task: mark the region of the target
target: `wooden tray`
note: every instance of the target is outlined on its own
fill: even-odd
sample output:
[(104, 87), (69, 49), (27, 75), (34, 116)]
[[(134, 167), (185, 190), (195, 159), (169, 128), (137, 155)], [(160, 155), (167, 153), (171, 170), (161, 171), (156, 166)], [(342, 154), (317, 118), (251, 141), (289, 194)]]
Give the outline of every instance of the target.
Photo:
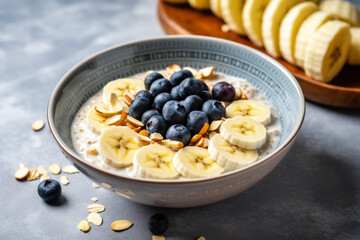
[[(338, 76), (329, 84), (323, 83), (315, 80), (305, 75), (304, 71), (282, 59), (274, 58), (284, 66), (295, 76), (302, 88), (306, 99), (319, 103), (336, 107), (351, 108), (360, 108), (360, 67), (349, 66), (345, 66)], [(193, 9), (187, 5), (170, 5), (160, 0), (158, 4), (158, 16), (163, 29), (167, 34), (202, 35), (216, 37), (234, 41), (249, 46), (267, 54), (264, 49), (256, 47), (248, 38), (240, 36), (230, 31), (226, 33), (221, 31), (221, 26), (225, 23), (216, 17), (209, 11), (200, 11)]]

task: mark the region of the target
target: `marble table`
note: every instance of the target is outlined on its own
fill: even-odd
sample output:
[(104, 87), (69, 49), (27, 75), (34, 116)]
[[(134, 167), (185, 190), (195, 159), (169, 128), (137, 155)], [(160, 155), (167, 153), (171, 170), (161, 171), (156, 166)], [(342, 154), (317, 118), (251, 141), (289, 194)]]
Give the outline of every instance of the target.
[[(166, 214), (170, 223), (165, 239), (195, 239), (201, 235), (209, 239), (360, 239), (360, 111), (331, 108), (308, 102), (306, 117), (301, 131), (292, 149), (279, 166), (262, 181), (246, 191), (230, 199), (208, 206), (184, 209), (165, 209), (139, 205), (122, 198), (102, 188), (96, 189), (92, 187), (92, 182), (81, 173), (68, 176), (71, 183), (63, 188), (63, 201), (57, 205), (48, 205), (40, 199), (36, 192), (39, 181), (17, 182), (13, 176), (20, 162), (32, 167), (42, 164), (46, 166), (53, 162), (63, 165), (69, 164), (59, 150), (46, 125), (42, 131), (34, 132), (30, 126), (35, 119), (46, 119), (47, 102), (52, 90), (63, 74), (79, 61), (105, 48), (129, 41), (164, 35), (156, 16), (156, 0), (59, 1), (22, 0), (4, 1), (0, 3), (0, 152), (0, 239), (151, 239), (152, 235), (147, 228), (147, 221), (150, 216), (159, 212)], [(104, 220), (102, 227), (94, 226), (89, 233), (82, 233), (76, 226), (79, 221), (88, 217), (86, 208), (91, 202), (91, 197), (97, 197), (107, 210), (101, 214)], [(134, 226), (123, 232), (113, 232), (110, 228), (111, 222), (117, 219), (127, 219), (134, 222)]]

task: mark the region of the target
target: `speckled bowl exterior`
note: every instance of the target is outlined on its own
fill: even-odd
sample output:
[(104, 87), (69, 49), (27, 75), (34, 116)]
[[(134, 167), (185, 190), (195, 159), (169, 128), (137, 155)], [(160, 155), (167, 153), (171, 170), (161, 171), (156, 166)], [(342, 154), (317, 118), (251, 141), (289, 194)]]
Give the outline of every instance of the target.
[[(50, 129), (66, 158), (70, 161), (83, 173), (100, 185), (127, 199), (144, 204), (165, 207), (193, 207), (213, 203), (233, 196), (245, 190), (255, 184), (272, 171), (290, 149), (302, 124), (305, 111), (304, 98), (300, 87), (294, 77), (281, 65), (267, 56), (255, 50), (233, 42), (214, 38), (194, 36), (170, 36), (140, 41), (113, 47), (97, 54), (81, 62), (68, 72), (60, 81), (55, 88), (51, 96), (48, 107), (48, 120)], [(141, 179), (119, 176), (116, 172), (100, 168), (84, 160), (76, 152), (71, 141), (71, 124), (77, 112), (83, 103), (110, 81), (150, 70), (157, 70), (164, 69), (171, 64), (201, 68), (208, 66), (214, 66), (216, 71), (225, 74), (245, 78), (267, 98), (278, 111), (282, 129), (279, 143), (275, 151), (258, 161), (244, 168), (206, 179), (180, 180), (163, 180)]]

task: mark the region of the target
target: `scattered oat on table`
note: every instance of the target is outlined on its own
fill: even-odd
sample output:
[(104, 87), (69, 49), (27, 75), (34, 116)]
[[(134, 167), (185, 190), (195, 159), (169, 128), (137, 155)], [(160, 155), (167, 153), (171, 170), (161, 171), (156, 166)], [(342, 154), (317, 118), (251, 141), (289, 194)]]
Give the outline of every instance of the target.
[(65, 176), (61, 176), (59, 180), (64, 186), (68, 185), (69, 183), (69, 181), (67, 177)]
[(30, 170), (28, 176), (27, 175), (27, 180), (30, 181), (38, 179), (40, 176), (40, 174), (36, 168), (34, 168)]
[(99, 226), (102, 224), (102, 220), (103, 221), (101, 216), (99, 216), (101, 215), (95, 212), (93, 212), (89, 214), (87, 218), (88, 222), (92, 223), (98, 226)]
[(105, 208), (103, 205), (99, 204), (91, 204), (87, 207), (87, 211), (90, 212), (98, 212), (96, 213), (100, 212), (102, 212), (106, 209)]
[(19, 170), (21, 168), (25, 168), (27, 166), (24, 164), (20, 163), (18, 166)]
[(95, 188), (99, 188), (99, 185), (95, 184), (97, 183), (92, 183), (92, 187)]
[(85, 220), (83, 220), (79, 222), (77, 226), (80, 230), (84, 232), (88, 232), (91, 228), (91, 224), (87, 221)]
[(16, 171), (15, 176), (14, 174), (15, 179), (20, 180), (22, 180), (26, 179), (30, 172), (29, 170), (26, 166), (21, 168), (20, 168)]
[(153, 235), (152, 238), (152, 240), (165, 240), (165, 237), (162, 235)]
[(37, 170), (38, 170), (41, 175), (49, 174), (47, 172), (47, 171), (43, 165), (40, 165)]
[(43, 174), (40, 178), (40, 182), (41, 182), (47, 179), (50, 179), (50, 176), (46, 173), (47, 174)]
[(76, 167), (72, 165), (67, 165), (69, 166), (64, 166), (62, 167), (62, 171), (69, 174), (78, 173), (79, 171)]
[(120, 231), (125, 230), (131, 227), (134, 224), (131, 221), (127, 220), (117, 220), (113, 222), (112, 221), (111, 228), (112, 230), (116, 231)]
[(34, 121), (32, 125), (32, 129), (35, 131), (37, 131), (41, 130), (44, 126), (45, 124), (43, 120), (38, 120)]
[(98, 198), (94, 197), (90, 199), (94, 202), (97, 202), (98, 200)]
[(57, 175), (60, 174), (61, 170), (58, 164), (54, 163), (51, 163), (49, 167), (49, 171), (53, 174)]

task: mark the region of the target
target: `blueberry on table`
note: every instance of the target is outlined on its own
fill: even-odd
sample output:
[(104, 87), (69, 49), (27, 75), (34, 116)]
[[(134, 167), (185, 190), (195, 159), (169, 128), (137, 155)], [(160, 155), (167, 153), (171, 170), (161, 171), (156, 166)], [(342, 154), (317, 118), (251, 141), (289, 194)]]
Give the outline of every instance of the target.
[(53, 179), (47, 179), (43, 181), (38, 185), (38, 194), (44, 201), (49, 202), (53, 202), (59, 199), (62, 191), (59, 182)]
[(221, 118), (226, 116), (226, 112), (225, 108), (220, 101), (214, 100), (212, 99), (205, 102), (202, 107), (202, 111), (205, 112), (208, 117), (209, 121), (211, 122), (215, 120), (220, 120)]
[(168, 128), (168, 124), (167, 123), (162, 115), (154, 115), (147, 121), (146, 125), (146, 129), (149, 135), (153, 134), (154, 133), (159, 133), (163, 136), (165, 136)]
[(193, 77), (193, 74), (188, 70), (182, 70), (178, 71), (172, 74), (170, 78), (170, 83), (173, 85), (171, 86), (176, 86), (180, 84), (184, 79), (191, 77)]
[(149, 219), (148, 226), (149, 230), (155, 235), (159, 235), (165, 233), (168, 227), (168, 220), (166, 216), (162, 214), (159, 213), (154, 215)]
[(194, 78), (188, 78), (181, 82), (179, 90), (180, 94), (180, 96), (184, 99), (188, 96), (192, 95), (196, 95), (200, 94), (203, 90), (209, 90), (208, 87), (205, 82), (202, 81)]
[(181, 100), (182, 98), (180, 95), (179, 88), (180, 86), (179, 85), (174, 87), (173, 87), (170, 93), (170, 94), (174, 100)]
[(130, 116), (139, 120), (140, 120), (144, 112), (152, 108), (152, 104), (150, 102), (148, 98), (143, 97), (139, 97), (135, 99), (134, 99), (131, 104), (129, 108), (129, 114)]
[(203, 100), (199, 96), (195, 95), (190, 95), (183, 101), (183, 105), (185, 106), (187, 113), (188, 113), (195, 110), (201, 110), (203, 104)]
[(235, 91), (234, 87), (230, 84), (226, 82), (219, 82), (215, 84), (212, 89), (212, 95), (214, 99), (222, 101), (232, 101), (235, 95)]
[(162, 78), (160, 79), (159, 79), (154, 82), (153, 83), (150, 88), (150, 91), (155, 98), (159, 93), (165, 92), (169, 93), (171, 91), (172, 87), (172, 86), (168, 79)]
[(213, 99), (213, 97), (211, 93), (209, 91), (205, 90), (201, 92), (197, 95), (200, 96), (204, 103), (205, 102), (208, 100)]
[(154, 101), (154, 106), (157, 111), (161, 113), (162, 111), (162, 109), (166, 102), (170, 101), (171, 99), (172, 101), (172, 96), (168, 93), (161, 93), (157, 95)]
[(186, 147), (190, 141), (191, 137), (191, 133), (188, 128), (187, 128), (183, 125), (179, 124), (175, 124), (175, 125), (170, 126), (166, 134), (166, 138), (169, 139), (182, 142)]
[(153, 72), (149, 74), (145, 79), (145, 87), (148, 91), (149, 90), (153, 82), (154, 82), (159, 79), (164, 78), (160, 73), (156, 72)]
[(163, 108), (162, 113), (166, 121), (170, 122), (171, 123), (183, 123), (186, 119), (186, 115), (187, 115), (185, 106), (181, 103), (172, 99), (165, 104)]
[(201, 111), (193, 111), (188, 114), (186, 126), (190, 130), (192, 135), (198, 134), (203, 127), (205, 123), (209, 123), (208, 117), (205, 112)]
[(148, 110), (144, 112), (141, 118), (141, 121), (145, 126), (146, 124), (151, 117), (155, 115), (160, 115), (160, 113), (151, 109), (152, 110)]
[(154, 97), (153, 96), (149, 91), (145, 90), (142, 90), (137, 93), (136, 94), (134, 99), (141, 97), (143, 97), (147, 98), (150, 102), (152, 105), (154, 101)]

